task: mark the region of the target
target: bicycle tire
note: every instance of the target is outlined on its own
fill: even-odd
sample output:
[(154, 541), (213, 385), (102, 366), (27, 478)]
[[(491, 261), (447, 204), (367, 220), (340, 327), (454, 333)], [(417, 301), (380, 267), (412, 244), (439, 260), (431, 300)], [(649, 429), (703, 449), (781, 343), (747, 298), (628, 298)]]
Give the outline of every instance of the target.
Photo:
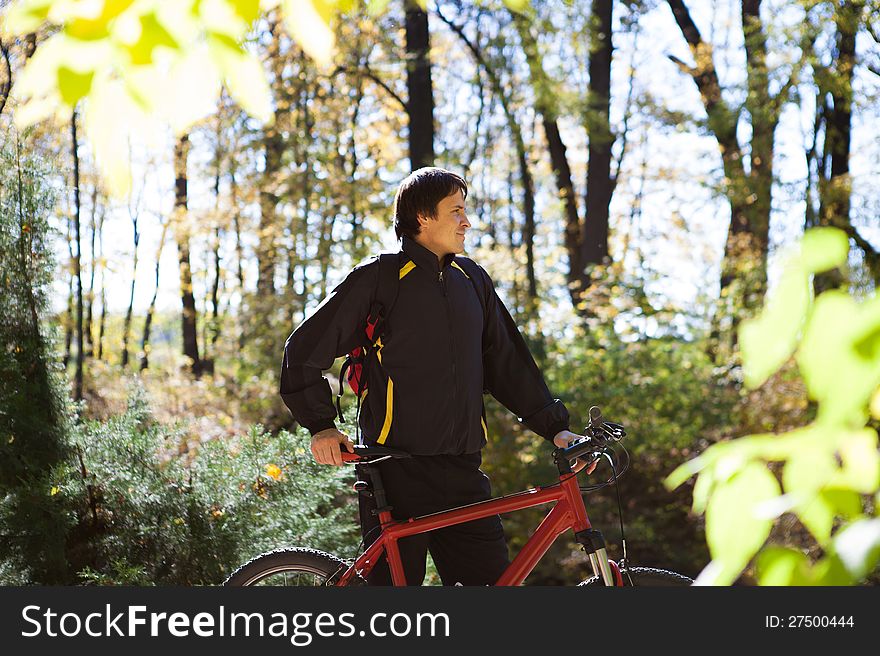
[[(683, 587), (693, 585), (693, 580), (686, 576), (670, 571), (656, 568), (634, 567), (622, 572), (625, 587)], [(581, 586), (604, 586), (604, 582), (597, 575), (578, 584)]]
[[(271, 586), (325, 587), (334, 585), (350, 565), (330, 553), (308, 548), (284, 548), (261, 554), (238, 568), (222, 584), (230, 587)], [(347, 585), (362, 585), (366, 582), (360, 577), (355, 577)]]

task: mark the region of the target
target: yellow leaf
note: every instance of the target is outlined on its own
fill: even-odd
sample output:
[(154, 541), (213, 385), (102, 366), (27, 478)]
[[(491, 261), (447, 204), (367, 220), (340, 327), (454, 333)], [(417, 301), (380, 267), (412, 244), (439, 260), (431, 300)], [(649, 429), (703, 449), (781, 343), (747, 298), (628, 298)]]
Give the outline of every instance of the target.
[(283, 0), (284, 21), (291, 35), (302, 47), (306, 53), (321, 65), (329, 64), (335, 49), (335, 37), (329, 25), (330, 14), (327, 9), (328, 5), (320, 0)]
[(226, 36), (214, 34), (209, 36), (209, 45), (211, 53), (221, 70), (228, 89), (233, 98), (250, 114), (266, 124), (272, 123), (274, 117), (272, 111), (271, 92), (262, 66), (258, 59), (250, 53), (241, 49)]
[(267, 464), (265, 467), (267, 476), (277, 481), (281, 478), (282, 474), (282, 470), (278, 466), (274, 464)]
[(50, 496), (54, 496), (59, 493), (60, 490), (59, 487), (55, 486), (53, 486), (50, 491)]
[(36, 31), (47, 19), (53, 0), (24, 0), (12, 4), (3, 22), (1, 33), (11, 36), (27, 34)]
[(96, 160), (108, 189), (116, 198), (123, 198), (127, 196), (131, 186), (131, 175), (128, 148), (130, 127), (140, 112), (129, 99), (121, 83), (102, 80), (95, 83), (84, 114), (84, 120), (87, 138), (94, 148)]

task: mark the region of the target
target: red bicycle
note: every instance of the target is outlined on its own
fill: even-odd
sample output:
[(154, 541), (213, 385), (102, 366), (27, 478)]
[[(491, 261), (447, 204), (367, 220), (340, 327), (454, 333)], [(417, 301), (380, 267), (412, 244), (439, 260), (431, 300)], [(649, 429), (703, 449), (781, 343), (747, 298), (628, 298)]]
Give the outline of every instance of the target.
[[(585, 438), (552, 452), (559, 473), (559, 482), (509, 495), (405, 520), (394, 520), (377, 469), (370, 464), (389, 458), (408, 458), (407, 453), (383, 447), (355, 446), (355, 453), (342, 452), (345, 462), (357, 463), (366, 469), (372, 482), (371, 490), (357, 488), (367, 484), (360, 480), (355, 484), (358, 491), (371, 493), (376, 501), (381, 528), (378, 538), (353, 562), (347, 562), (329, 553), (303, 547), (280, 549), (262, 554), (237, 569), (223, 584), (230, 586), (281, 585), (314, 586), (342, 586), (361, 585), (382, 554), (386, 555), (395, 587), (405, 585), (405, 576), (397, 545), (401, 538), (494, 515), (550, 503), (555, 504), (495, 584), (499, 586), (520, 585), (558, 537), (570, 529), (588, 556), (594, 575), (579, 585), (630, 586), (689, 586), (694, 582), (684, 575), (661, 569), (628, 566), (623, 559), (620, 564), (608, 558), (603, 535), (591, 526), (581, 492), (614, 483), (627, 467), (618, 472), (615, 446), (627, 435), (621, 425), (603, 420), (599, 407), (590, 409), (590, 425), (585, 428)], [(592, 461), (605, 457), (611, 463), (613, 478), (603, 484), (581, 488), (571, 466), (578, 457)]]

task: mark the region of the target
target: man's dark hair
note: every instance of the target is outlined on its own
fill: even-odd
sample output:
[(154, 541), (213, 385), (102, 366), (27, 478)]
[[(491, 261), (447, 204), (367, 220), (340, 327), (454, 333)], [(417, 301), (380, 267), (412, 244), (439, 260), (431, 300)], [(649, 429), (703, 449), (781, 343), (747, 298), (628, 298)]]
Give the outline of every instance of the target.
[(395, 196), (393, 210), (395, 232), (399, 240), (404, 235), (412, 238), (419, 233), (420, 227), (417, 219), (418, 215), (435, 217), (438, 203), (445, 198), (460, 190), (466, 199), (468, 192), (468, 185), (462, 177), (445, 169), (434, 167), (423, 167), (413, 172), (400, 183)]

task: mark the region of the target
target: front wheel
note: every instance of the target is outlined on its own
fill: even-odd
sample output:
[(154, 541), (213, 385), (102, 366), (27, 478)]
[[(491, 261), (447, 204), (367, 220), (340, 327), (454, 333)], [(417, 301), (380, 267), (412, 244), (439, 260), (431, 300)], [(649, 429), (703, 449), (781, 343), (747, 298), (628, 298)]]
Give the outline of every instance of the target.
[[(313, 549), (303, 548), (287, 548), (264, 553), (238, 568), (224, 581), (223, 586), (285, 586), (324, 587), (334, 585), (349, 567), (345, 562), (329, 553)], [(348, 585), (364, 584), (362, 579), (355, 577)]]
[[(635, 567), (621, 570), (624, 586), (628, 587), (632, 586), (641, 587), (645, 586), (654, 587), (678, 587), (691, 586), (694, 582), (689, 577), (670, 571), (660, 569), (639, 567)], [(602, 579), (596, 575), (578, 584), (582, 586), (604, 586)]]

